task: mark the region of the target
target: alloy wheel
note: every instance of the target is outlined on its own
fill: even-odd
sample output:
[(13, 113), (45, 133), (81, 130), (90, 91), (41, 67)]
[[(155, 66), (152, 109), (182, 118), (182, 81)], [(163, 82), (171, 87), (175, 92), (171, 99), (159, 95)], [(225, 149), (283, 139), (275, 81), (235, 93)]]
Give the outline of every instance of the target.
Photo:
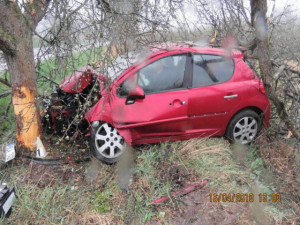
[(233, 131), (233, 137), (235, 141), (240, 143), (243, 144), (247, 144), (253, 141), (258, 131), (258, 124), (255, 118), (253, 117), (247, 116), (242, 118), (235, 124)]
[(121, 135), (120, 136), (116, 129), (107, 123), (102, 123), (104, 124), (100, 125), (96, 131), (95, 136), (95, 143), (96, 151), (101, 155), (106, 158), (110, 158), (111, 159), (119, 157), (123, 152), (124, 152), (126, 143), (125, 142)]

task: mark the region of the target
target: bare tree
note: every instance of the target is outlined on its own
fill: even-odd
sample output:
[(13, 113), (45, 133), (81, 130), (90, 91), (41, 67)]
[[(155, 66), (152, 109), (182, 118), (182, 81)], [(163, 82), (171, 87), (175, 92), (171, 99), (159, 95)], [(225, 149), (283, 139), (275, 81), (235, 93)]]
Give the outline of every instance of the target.
[(39, 1), (33, 0), (24, 2), (3, 0), (0, 3), (0, 48), (3, 52), (8, 66), (8, 70), (10, 74), (11, 81), (12, 95), (17, 135), (17, 142), (19, 149), (25, 150), (29, 149), (33, 150), (36, 146), (35, 140), (40, 134), (40, 126), (39, 111), (36, 99), (37, 94), (34, 59), (33, 54), (32, 34), (39, 22), (45, 14), (50, 0), (45, 0)]
[(291, 121), (290, 117), (286, 110), (284, 102), (278, 98), (277, 94), (274, 87), (274, 81), (272, 65), (269, 46), (268, 35), (260, 34), (260, 29), (265, 29), (266, 24), (267, 0), (251, 0), (251, 23), (255, 28), (257, 36), (256, 40), (257, 48), (257, 52), (261, 77), (262, 77), (266, 87), (266, 92), (268, 93), (269, 97), (275, 106), (278, 114), (283, 121), (284, 121), (288, 128), (299, 141), (300, 139), (300, 134), (295, 125), (293, 120)]

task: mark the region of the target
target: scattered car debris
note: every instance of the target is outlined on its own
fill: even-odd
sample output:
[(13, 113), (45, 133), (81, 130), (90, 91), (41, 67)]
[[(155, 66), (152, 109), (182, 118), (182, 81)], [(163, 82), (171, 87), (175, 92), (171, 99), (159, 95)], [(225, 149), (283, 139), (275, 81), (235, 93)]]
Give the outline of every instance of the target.
[(0, 184), (0, 217), (7, 216), (11, 215), (10, 214), (13, 202), (16, 196), (15, 194), (14, 187), (7, 186), (4, 182), (1, 186)]
[(29, 156), (25, 155), (24, 156), (24, 157), (30, 159), (34, 162), (38, 164), (47, 165), (58, 165), (78, 163), (87, 162), (91, 161), (91, 157), (87, 157), (71, 156), (59, 158), (46, 158), (46, 159), (34, 157)]
[[(172, 193), (171, 196), (184, 195), (185, 195), (196, 190), (203, 188), (203, 187), (210, 181), (206, 179), (202, 181), (204, 182), (194, 184), (178, 191)], [(164, 196), (160, 198), (152, 201), (151, 200), (150, 204), (156, 204), (163, 203), (169, 200), (170, 199), (169, 196)]]

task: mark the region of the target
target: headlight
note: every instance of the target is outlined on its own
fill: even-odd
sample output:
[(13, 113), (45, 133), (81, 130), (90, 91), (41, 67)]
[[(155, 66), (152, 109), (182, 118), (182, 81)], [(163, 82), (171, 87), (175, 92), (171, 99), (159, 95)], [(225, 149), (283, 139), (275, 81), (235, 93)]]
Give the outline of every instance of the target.
[(99, 121), (93, 121), (92, 123), (92, 127), (95, 128), (99, 126)]

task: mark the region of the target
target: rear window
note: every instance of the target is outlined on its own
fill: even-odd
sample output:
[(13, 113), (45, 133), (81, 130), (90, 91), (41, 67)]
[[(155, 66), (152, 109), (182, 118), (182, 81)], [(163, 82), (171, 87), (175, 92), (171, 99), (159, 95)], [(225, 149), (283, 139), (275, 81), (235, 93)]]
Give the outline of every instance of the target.
[(233, 59), (227, 57), (216, 55), (204, 55), (196, 54), (198, 55), (193, 55), (193, 82), (192, 87), (200, 87), (212, 85), (220, 83), (222, 83), (228, 80), (232, 77), (234, 70), (234, 63)]

